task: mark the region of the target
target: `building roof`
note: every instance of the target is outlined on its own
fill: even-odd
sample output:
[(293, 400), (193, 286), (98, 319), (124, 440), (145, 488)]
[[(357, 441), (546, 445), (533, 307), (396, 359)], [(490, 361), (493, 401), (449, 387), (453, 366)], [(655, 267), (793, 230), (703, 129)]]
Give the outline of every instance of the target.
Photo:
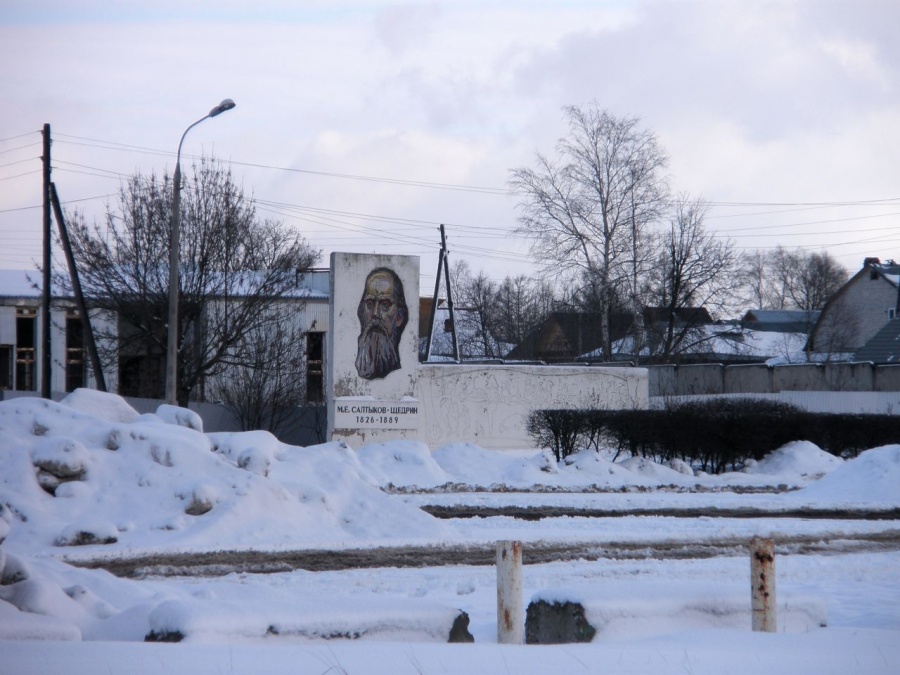
[(876, 363), (900, 363), (900, 318), (894, 318), (886, 323), (872, 338), (855, 353), (854, 360)]
[[(671, 311), (674, 315), (676, 324), (706, 325), (714, 323), (706, 307), (700, 307), (678, 307)], [(644, 307), (643, 314), (645, 324), (660, 323), (669, 323), (670, 310), (666, 307)]]
[[(29, 298), (40, 299), (42, 295), (42, 274), (40, 270), (10, 269), (0, 269), (0, 297), (7, 298)], [(65, 297), (70, 299), (71, 295), (53, 284), (52, 293), (55, 298)]]
[[(0, 298), (27, 298), (40, 299), (42, 294), (42, 273), (38, 270), (28, 270), (0, 269)], [(284, 297), (306, 299), (329, 299), (329, 269), (312, 269), (305, 272), (298, 272), (296, 278), (296, 285), (293, 291), (287, 293)], [(72, 294), (53, 282), (52, 292), (53, 298), (72, 298)]]
[(764, 331), (794, 333), (799, 332), (807, 332), (814, 326), (822, 311), (760, 309), (751, 309), (746, 312), (740, 321), (745, 327)]

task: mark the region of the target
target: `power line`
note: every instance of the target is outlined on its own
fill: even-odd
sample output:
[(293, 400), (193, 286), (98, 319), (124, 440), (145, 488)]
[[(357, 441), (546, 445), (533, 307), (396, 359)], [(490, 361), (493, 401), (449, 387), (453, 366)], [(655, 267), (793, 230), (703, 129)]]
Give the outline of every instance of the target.
[[(320, 171), (234, 160), (228, 162), (234, 165), (271, 170), (361, 181), (456, 191), (472, 192), (486, 194), (507, 195), (511, 193), (504, 188), (498, 188), (447, 183), (442, 183), (345, 173)], [(57, 133), (55, 138), (76, 138), (93, 142), (89, 143), (62, 140), (57, 142), (102, 149), (141, 153), (165, 156), (173, 156), (171, 152), (103, 141), (96, 139), (89, 139)], [(192, 159), (202, 159), (202, 156), (192, 155), (185, 156)]]
[(37, 173), (41, 173), (43, 169), (36, 169), (34, 170), (6, 177), (0, 178), (0, 181), (10, 180), (21, 177), (31, 175)]
[(35, 131), (28, 132), (0, 139), (0, 143), (11, 141), (30, 136), (34, 134), (39, 134), (41, 133), (40, 129)]

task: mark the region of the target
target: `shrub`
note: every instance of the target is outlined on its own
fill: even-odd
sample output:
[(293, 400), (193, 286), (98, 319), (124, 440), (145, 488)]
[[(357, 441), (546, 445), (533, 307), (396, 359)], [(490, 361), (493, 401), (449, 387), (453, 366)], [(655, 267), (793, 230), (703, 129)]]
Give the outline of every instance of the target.
[(558, 462), (581, 448), (599, 448), (604, 445), (639, 456), (665, 461), (680, 459), (704, 470), (716, 473), (740, 467), (750, 459), (758, 460), (790, 441), (808, 440), (836, 456), (853, 457), (865, 449), (891, 443), (900, 443), (900, 417), (888, 415), (861, 415), (812, 413), (783, 402), (752, 398), (710, 398), (696, 401), (668, 404), (664, 410), (536, 410), (528, 417), (528, 432), (539, 446), (552, 448)]

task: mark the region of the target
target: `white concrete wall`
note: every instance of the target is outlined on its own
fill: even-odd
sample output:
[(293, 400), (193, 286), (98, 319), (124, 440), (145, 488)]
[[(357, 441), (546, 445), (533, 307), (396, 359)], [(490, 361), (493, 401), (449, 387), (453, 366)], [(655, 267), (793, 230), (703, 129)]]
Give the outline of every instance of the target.
[(783, 391), (776, 393), (732, 393), (717, 395), (679, 396), (655, 396), (650, 399), (651, 409), (664, 409), (667, 403), (678, 403), (720, 398), (751, 398), (789, 403), (811, 412), (825, 413), (872, 414), (887, 414), (900, 416), (900, 392), (816, 391)]
[(466, 365), (420, 364), (416, 391), (422, 417), (417, 438), (433, 448), (452, 442), (470, 442), (489, 449), (533, 448), (533, 442), (526, 432), (527, 417), (533, 410), (591, 408), (618, 409), (645, 408), (649, 406), (647, 369), (585, 366)]

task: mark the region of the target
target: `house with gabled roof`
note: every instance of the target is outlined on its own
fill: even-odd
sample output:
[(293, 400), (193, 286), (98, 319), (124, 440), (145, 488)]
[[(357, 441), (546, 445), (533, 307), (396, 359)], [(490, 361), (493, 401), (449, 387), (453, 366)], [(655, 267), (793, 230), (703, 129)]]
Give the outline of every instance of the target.
[(900, 315), (900, 265), (891, 259), (882, 263), (877, 257), (865, 258), (862, 269), (847, 281), (828, 301), (810, 335), (806, 348), (809, 353), (820, 358), (825, 356), (832, 360), (849, 360), (889, 322)]

